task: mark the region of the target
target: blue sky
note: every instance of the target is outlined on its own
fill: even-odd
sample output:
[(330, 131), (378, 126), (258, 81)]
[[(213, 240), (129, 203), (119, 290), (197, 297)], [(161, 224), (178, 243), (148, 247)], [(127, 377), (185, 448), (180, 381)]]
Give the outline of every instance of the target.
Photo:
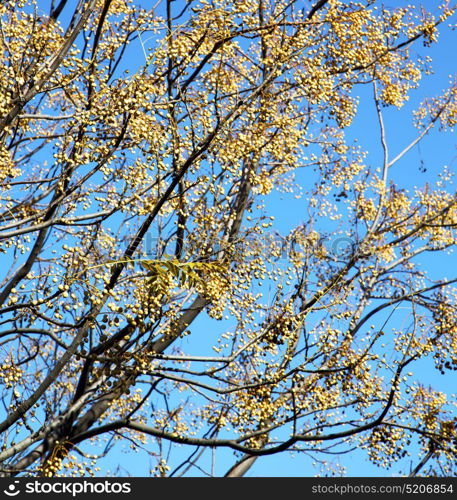
[[(439, 43), (425, 50), (418, 41), (418, 51), (428, 53), (433, 59), (434, 74), (424, 77), (419, 89), (412, 91), (410, 100), (401, 111), (389, 108), (384, 111), (388, 142), (393, 156), (399, 152), (417, 135), (417, 131), (412, 125), (411, 113), (424, 97), (436, 95), (449, 84), (449, 75), (455, 71), (454, 54), (457, 48), (457, 33), (448, 29), (440, 34)], [(432, 131), (420, 145), (413, 148), (393, 169), (391, 178), (403, 187), (409, 188), (429, 182), (433, 183), (445, 164), (455, 171), (455, 139), (452, 132), (439, 133)], [(358, 112), (347, 134), (349, 140), (357, 140), (361, 148), (369, 152), (367, 162), (375, 167), (382, 163), (382, 151), (379, 140), (379, 129), (370, 86), (356, 88), (354, 93), (360, 97)], [(291, 456), (285, 453), (278, 456), (260, 457), (249, 472), (248, 476), (307, 476), (322, 473), (314, 459), (304, 455)], [(296, 200), (292, 197), (276, 193), (269, 196), (267, 205), (268, 215), (275, 215), (274, 231), (284, 234), (303, 222), (307, 199)], [(101, 474), (108, 472), (124, 475), (127, 470), (133, 475), (147, 475), (153, 465), (145, 453), (126, 453), (121, 449), (128, 444), (116, 447), (113, 453), (101, 461), (104, 467)], [(383, 476), (390, 475), (389, 471), (377, 468), (367, 461), (365, 452), (360, 450), (340, 457), (324, 457), (330, 462), (338, 460), (346, 470), (348, 476)], [(414, 366), (417, 377), (445, 392), (451, 392), (457, 386), (455, 376), (440, 376), (432, 367), (430, 360), (424, 360)], [(229, 325), (212, 321), (205, 314), (192, 324), (192, 343), (185, 339), (181, 343), (190, 354), (203, 354), (195, 339), (209, 331), (225, 330)], [(447, 277), (452, 267), (457, 268), (455, 255), (444, 257), (440, 254), (423, 257), (423, 261), (432, 276), (439, 278)], [(221, 475), (232, 465), (234, 458), (233, 451), (219, 451), (215, 465), (216, 475)], [(133, 68), (141, 66), (144, 61), (142, 48), (138, 41), (130, 46), (127, 60)], [(172, 464), (172, 468), (190, 452), (191, 448), (182, 447)], [(211, 468), (211, 450), (206, 450), (202, 463)], [(400, 311), (389, 324), (393, 327), (400, 325), (403, 317)], [(433, 8), (437, 3), (430, 0), (421, 3), (426, 7)], [(407, 2), (389, 2), (386, 7), (399, 6)], [(305, 182), (304, 174), (299, 173), (296, 180)], [(192, 469), (192, 475), (201, 475), (197, 469)], [(146, 8), (151, 2), (139, 1)], [(118, 463), (124, 466), (116, 473)], [(427, 168), (426, 172), (421, 172), (420, 166)]]
[[(384, 111), (389, 144), (393, 155), (402, 150), (417, 134), (409, 114), (425, 96), (435, 95), (447, 84), (449, 72), (449, 56), (457, 43), (456, 32), (448, 33), (440, 38), (440, 44), (432, 46), (428, 51), (434, 59), (435, 74), (425, 77), (418, 90), (412, 91), (410, 100), (401, 113), (394, 109)], [(432, 131), (420, 145), (420, 150), (415, 146), (395, 167), (391, 177), (402, 186), (409, 188), (429, 182), (434, 182), (443, 165), (455, 166), (453, 162), (455, 155), (455, 140), (452, 131), (442, 132)], [(359, 145), (369, 153), (367, 162), (375, 167), (382, 163), (382, 150), (379, 143), (379, 130), (374, 105), (371, 99), (371, 88), (356, 93), (362, 98), (359, 111), (347, 135), (358, 140)], [(259, 458), (246, 476), (267, 476), (298, 477), (325, 473), (326, 466), (320, 466), (313, 457), (296, 453), (290, 454), (284, 453), (278, 456), (273, 455)], [(306, 199), (297, 199), (274, 192), (269, 198), (267, 208), (269, 214), (275, 215), (275, 224), (273, 228), (284, 235), (292, 228), (303, 222), (303, 210), (306, 206)], [(365, 450), (356, 450), (347, 455), (318, 457), (343, 468), (348, 476), (383, 477), (395, 474), (395, 466), (391, 471), (379, 468), (368, 462)], [(417, 379), (443, 392), (452, 393), (456, 385), (455, 375), (441, 375), (434, 369), (432, 360), (424, 359), (414, 364), (414, 369)], [(227, 328), (227, 323), (212, 322), (205, 314), (193, 322), (191, 339), (185, 339), (181, 342), (187, 353), (202, 355), (201, 346), (195, 342), (195, 337), (204, 336), (210, 332), (215, 336)], [(106, 460), (106, 466), (114, 473), (117, 463), (127, 463), (124, 472), (128, 469), (133, 475), (147, 475), (150, 465), (146, 456), (140, 453), (136, 456), (118, 451), (118, 455), (111, 455)], [(456, 255), (444, 256), (440, 254), (422, 257), (428, 271), (438, 279), (450, 277), (449, 272), (456, 268)], [(235, 458), (234, 452), (229, 451), (218, 451), (215, 466), (216, 475), (223, 474), (232, 464)], [(179, 447), (174, 450), (181, 449), (172, 463), (177, 463), (191, 452), (193, 448)], [(400, 309), (388, 325), (398, 328), (404, 317)], [(207, 449), (200, 466), (210, 469), (212, 451)], [(403, 471), (408, 470), (409, 465), (415, 466), (418, 460), (413, 457), (402, 461)], [(204, 475), (194, 468), (191, 475)], [(420, 170), (421, 163), (427, 167), (426, 173)]]

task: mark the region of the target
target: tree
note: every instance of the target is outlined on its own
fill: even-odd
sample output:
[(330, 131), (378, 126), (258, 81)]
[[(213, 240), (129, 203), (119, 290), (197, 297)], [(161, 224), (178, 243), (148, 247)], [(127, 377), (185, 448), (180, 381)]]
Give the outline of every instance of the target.
[[(391, 154), (386, 116), (409, 120), (402, 106), (430, 69), (427, 52), (455, 9), (446, 2), (432, 12), (410, 6), (387, 9), (374, 1), (220, 0), (162, 1), (147, 9), (131, 0), (85, 0), (74, 6), (71, 1), (7, 0), (1, 6), (0, 198), (2, 271), (0, 294), (2, 431), (1, 474), (72, 475), (96, 473), (98, 460), (125, 444), (150, 455), (156, 474), (198, 473), (192, 466), (205, 454), (230, 451), (234, 465), (220, 473), (239, 477), (266, 454), (307, 453), (319, 460), (364, 448), (373, 464), (396, 467), (403, 474), (455, 474), (457, 435), (452, 396), (434, 388), (432, 372), (452, 373), (457, 368), (456, 275), (434, 277), (429, 255), (443, 256), (456, 245), (457, 203), (450, 170), (445, 168), (438, 179), (413, 188), (395, 179), (395, 168), (432, 130), (453, 127), (457, 118), (456, 85), (427, 99), (414, 111), (415, 139), (402, 138), (401, 153)], [(373, 112), (366, 125), (379, 131), (382, 163), (371, 165), (362, 146), (348, 137), (352, 121), (360, 109), (358, 94)], [(290, 208), (300, 202), (301, 223), (282, 232)], [(282, 220), (271, 215), (278, 209), (277, 192), (283, 192)], [(411, 177), (418, 167), (413, 163), (401, 165)]]

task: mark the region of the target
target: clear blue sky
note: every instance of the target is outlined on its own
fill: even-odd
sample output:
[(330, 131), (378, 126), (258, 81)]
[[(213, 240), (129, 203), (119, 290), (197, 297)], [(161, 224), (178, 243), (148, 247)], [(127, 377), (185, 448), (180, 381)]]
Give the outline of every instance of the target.
[[(418, 89), (411, 92), (410, 99), (400, 112), (394, 108), (383, 109), (389, 147), (393, 156), (400, 151), (416, 137), (418, 131), (413, 127), (411, 113), (425, 97), (437, 95), (449, 84), (450, 77), (455, 71), (455, 54), (457, 50), (457, 32), (446, 29), (440, 32), (439, 43), (425, 49), (419, 41), (412, 50), (432, 56), (434, 73), (423, 78)], [(455, 172), (455, 137), (451, 131), (445, 133), (432, 131), (419, 147), (414, 147), (394, 168), (390, 177), (402, 187), (409, 188), (429, 182), (433, 183), (444, 165), (449, 165)], [(367, 161), (370, 165), (378, 166), (382, 165), (382, 151), (379, 139), (379, 128), (372, 96), (372, 87), (356, 87), (354, 94), (361, 97), (357, 115), (347, 133), (348, 138), (357, 139), (360, 146), (369, 153)], [(252, 476), (306, 476), (325, 473), (325, 465), (321, 468), (314, 458), (306, 455), (284, 453), (278, 456), (260, 457), (247, 475)], [(267, 207), (268, 213), (275, 216), (274, 229), (285, 235), (292, 228), (303, 222), (306, 201), (277, 193), (272, 193), (269, 197)], [(390, 471), (379, 468), (368, 462), (365, 451), (357, 451), (338, 457), (318, 457), (343, 466), (348, 476), (390, 476), (397, 467)], [(442, 376), (434, 369), (432, 360), (422, 360), (414, 366), (417, 379), (444, 392), (451, 393), (457, 386), (456, 376)], [(424, 263), (429, 273), (439, 279), (448, 276), (450, 268), (457, 269), (456, 255), (445, 257), (441, 255), (423, 257)], [(195, 336), (205, 335), (207, 331), (222, 330), (228, 325), (211, 322), (204, 315), (192, 324), (192, 342), (183, 342), (189, 353), (200, 354), (199, 345), (195, 343)], [(126, 468), (135, 474), (147, 474), (149, 466), (142, 454), (135, 457), (129, 454)], [(223, 474), (234, 461), (233, 451), (218, 451), (215, 465), (216, 475)], [(210, 470), (212, 451), (207, 449), (201, 464)], [(391, 320), (390, 327), (399, 327), (404, 316), (400, 311)], [(385, 4), (386, 8), (402, 6), (410, 3), (398, 1)], [(420, 3), (430, 9), (436, 8), (436, 2), (428, 0)], [(108, 467), (114, 467), (116, 457), (111, 456), (106, 460)], [(192, 449), (183, 447), (179, 458), (184, 458)], [(141, 61), (140, 47), (130, 47), (133, 55), (137, 50), (137, 56)], [(408, 470), (410, 462), (409, 458), (402, 462), (402, 470)], [(119, 455), (119, 463), (125, 462), (127, 456)], [(201, 475), (194, 467), (192, 475)], [(421, 172), (420, 166), (427, 168), (426, 172)], [(418, 463), (413, 456), (413, 466)], [(172, 462), (177, 465), (179, 459)], [(145, 7), (148, 2), (141, 2)]]
[[(417, 42), (417, 50), (429, 54), (433, 59), (434, 74), (424, 77), (419, 89), (411, 92), (411, 99), (400, 112), (389, 108), (384, 111), (389, 146), (393, 154), (400, 151), (416, 136), (417, 132), (412, 125), (411, 112), (425, 96), (437, 95), (449, 82), (449, 77), (455, 70), (455, 53), (457, 49), (457, 32), (446, 29), (440, 34), (439, 43), (427, 49), (423, 48), (421, 42)], [(455, 138), (451, 132), (439, 133), (432, 131), (420, 146), (412, 149), (393, 169), (392, 178), (401, 186), (407, 188), (434, 181), (444, 165), (449, 165), (455, 172)], [(357, 87), (354, 93), (361, 97), (358, 113), (347, 133), (348, 138), (357, 139), (360, 146), (369, 152), (367, 162), (375, 167), (382, 163), (382, 152), (379, 139), (379, 129), (372, 98), (372, 88)], [(322, 473), (318, 465), (314, 466), (314, 459), (302, 454), (293, 456), (285, 453), (278, 456), (260, 457), (247, 476), (307, 476)], [(128, 471), (133, 475), (148, 475), (153, 465), (145, 453), (131, 453), (128, 443), (121, 446), (117, 445), (114, 451), (101, 461), (104, 466), (100, 476), (109, 471), (113, 474), (125, 475)], [(269, 215), (275, 215), (275, 230), (284, 234), (303, 221), (306, 199), (297, 200), (277, 193), (269, 197), (267, 208)], [(389, 471), (377, 468), (368, 462), (363, 451), (357, 451), (340, 457), (325, 457), (329, 462), (338, 461), (346, 470), (348, 476), (382, 476), (391, 475)], [(451, 392), (457, 385), (456, 377), (442, 376), (432, 369), (432, 363), (424, 359), (415, 369), (418, 378), (445, 392)], [(438, 278), (446, 277), (451, 268), (457, 269), (456, 256), (436, 256), (424, 257), (424, 264), (432, 275)], [(204, 335), (205, 331), (226, 328), (227, 324), (214, 323), (204, 315), (192, 325), (193, 343), (183, 343), (190, 353), (202, 354), (194, 336)], [(216, 475), (221, 475), (234, 463), (233, 451), (218, 451), (215, 466)], [(144, 61), (143, 50), (137, 41), (130, 46), (127, 60), (132, 67), (139, 67)], [(175, 460), (170, 464), (173, 469), (192, 449), (181, 447), (182, 452), (175, 454)], [(392, 318), (391, 327), (399, 326), (403, 318), (401, 312)], [(211, 450), (207, 450), (202, 464), (211, 464)], [(421, 3), (432, 10), (436, 5), (435, 1), (429, 0)], [(387, 2), (386, 7), (397, 7), (408, 2)], [(143, 0), (137, 2), (146, 8), (154, 3)], [(193, 469), (192, 475), (200, 475), (198, 469)], [(419, 170), (421, 165), (426, 167), (426, 173)], [(121, 450), (125, 446), (127, 453)], [(119, 463), (123, 468), (117, 469)]]

